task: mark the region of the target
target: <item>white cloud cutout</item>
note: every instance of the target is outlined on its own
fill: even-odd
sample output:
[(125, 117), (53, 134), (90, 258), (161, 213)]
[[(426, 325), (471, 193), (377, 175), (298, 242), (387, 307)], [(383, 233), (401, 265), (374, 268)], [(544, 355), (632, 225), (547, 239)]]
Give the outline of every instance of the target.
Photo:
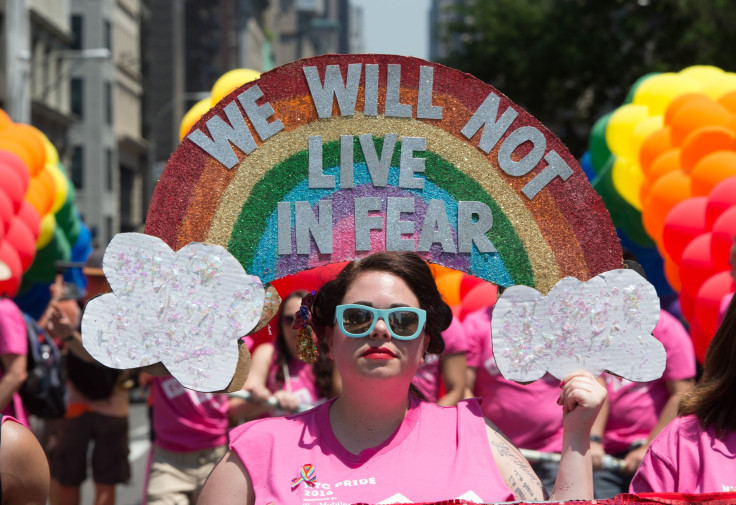
[(493, 352), (499, 370), (506, 379), (524, 382), (536, 380), (547, 371), (560, 380), (575, 370), (586, 370), (596, 375), (605, 370), (633, 381), (649, 381), (660, 377), (664, 370), (666, 355), (663, 345), (651, 334), (659, 318), (659, 300), (653, 286), (633, 270), (613, 270), (599, 275), (585, 282), (568, 276), (558, 282), (546, 296), (527, 286), (514, 286), (506, 290), (497, 302), (492, 319)]
[(116, 234), (106, 250), (103, 262), (103, 269), (113, 292), (93, 299), (86, 306), (82, 322), (83, 345), (96, 360), (110, 367), (124, 369), (144, 366), (162, 362), (176, 379), (186, 387), (205, 392), (226, 390), (238, 366), (238, 339), (255, 327), (263, 311), (265, 293), (259, 277), (248, 275), (238, 261), (223, 247), (193, 242), (175, 253), (158, 237), (135, 233)]

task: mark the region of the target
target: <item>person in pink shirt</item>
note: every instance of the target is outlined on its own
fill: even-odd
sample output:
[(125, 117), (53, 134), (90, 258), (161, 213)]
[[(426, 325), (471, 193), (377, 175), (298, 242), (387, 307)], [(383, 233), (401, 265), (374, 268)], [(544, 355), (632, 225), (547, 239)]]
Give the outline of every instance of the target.
[[(441, 355), (429, 354), (425, 357), (424, 362), (418, 369), (412, 383), (424, 396), (426, 400), (446, 406), (456, 405), (464, 396), (466, 384), (466, 359), (467, 345), (461, 321), (453, 316), (451, 324), (441, 335), (445, 343), (445, 348)], [(439, 398), (440, 388), (440, 380), (444, 389), (443, 395)]]
[[(563, 446), (563, 421), (556, 403), (560, 381), (548, 374), (533, 383), (523, 385), (503, 378), (496, 365), (492, 350), (491, 321), (493, 305), (469, 314), (462, 321), (469, 348), (468, 357), (468, 390), (476, 397), (482, 400), (481, 406), (485, 417), (492, 421), (518, 448), (547, 453), (561, 453)], [(558, 469), (558, 463), (551, 461), (532, 461), (532, 466), (547, 490), (553, 489)]]
[[(453, 314), (440, 296), (428, 265), (413, 253), (375, 253), (348, 264), (334, 280), (325, 284), (314, 299), (309, 318), (318, 340), (326, 343), (342, 379), (342, 395), (307, 412), (290, 417), (261, 419), (233, 429), (229, 454), (213, 469), (200, 498), (200, 505), (303, 504), (427, 502), (459, 498), (482, 503), (516, 500), (546, 500), (545, 490), (524, 458), (492, 422), (485, 421), (476, 400), (463, 401), (456, 407), (442, 407), (410, 396), (410, 384), (426, 352), (437, 354), (445, 347), (440, 333), (449, 326)], [(590, 428), (606, 392), (590, 373), (580, 372), (566, 377), (559, 394), (565, 430), (561, 464), (553, 500), (588, 499), (592, 497), (592, 474), (589, 447)]]
[[(627, 491), (631, 480), (647, 450), (648, 445), (656, 436), (676, 415), (681, 395), (692, 387), (696, 371), (696, 362), (692, 341), (681, 323), (673, 316), (662, 310), (653, 334), (664, 346), (666, 353), (666, 366), (661, 378), (649, 382), (637, 383), (603, 374), (601, 378), (606, 384), (608, 397), (593, 428), (592, 448), (594, 455), (594, 483), (596, 499), (606, 499)], [(600, 469), (596, 466), (605, 453), (623, 461), (622, 469)]]
[[(299, 310), (302, 298), (307, 295), (307, 291), (297, 290), (288, 295), (282, 302), (276, 317), (278, 321), (274, 343), (267, 342), (260, 345), (253, 351), (251, 367), (245, 387), (251, 394), (253, 399), (245, 415), (251, 419), (266, 413), (270, 415), (282, 415), (308, 409), (335, 395), (333, 381), (334, 376), (332, 363), (323, 356), (310, 366), (297, 358), (296, 330), (293, 326), (295, 315)], [(273, 396), (279, 404), (276, 408), (270, 407), (267, 402)]]
[(682, 397), (677, 418), (668, 425), (651, 443), (630, 485), (630, 493), (655, 492), (703, 493), (736, 491), (736, 387), (736, 302), (734, 298), (729, 306), (724, 319), (710, 344), (706, 354), (702, 378), (693, 389)]
[(18, 391), (25, 381), (26, 377), (28, 342), (25, 323), (21, 311), (10, 298), (0, 296), (0, 414), (13, 416), (24, 425), (28, 427), (28, 417)]

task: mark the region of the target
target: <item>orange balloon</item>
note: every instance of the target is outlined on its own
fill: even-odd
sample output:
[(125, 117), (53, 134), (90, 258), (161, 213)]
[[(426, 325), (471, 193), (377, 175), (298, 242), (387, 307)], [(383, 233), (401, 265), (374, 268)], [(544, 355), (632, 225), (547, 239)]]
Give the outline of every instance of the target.
[(701, 101), (706, 102), (712, 102), (712, 99), (701, 93), (686, 93), (674, 99), (670, 104), (665, 112), (664, 119), (664, 125), (670, 125), (674, 117), (679, 111), (684, 106), (691, 103), (696, 103)]
[(724, 106), (712, 100), (707, 102), (702, 100), (698, 100), (682, 106), (672, 119), (671, 127), (672, 135), (672, 141), (674, 145), (681, 145), (689, 134), (701, 127), (712, 125), (725, 126), (731, 118), (731, 114)]
[(709, 154), (703, 157), (696, 165), (691, 174), (691, 191), (693, 196), (708, 196), (711, 191), (718, 183), (727, 178), (736, 175), (736, 152), (728, 150), (720, 150)]
[(736, 133), (727, 127), (721, 126), (705, 126), (690, 133), (684, 141), (682, 147), (680, 159), (680, 163), (684, 172), (690, 172), (696, 165), (698, 161), (711, 152), (730, 149), (733, 142), (736, 137)]
[(51, 203), (53, 204), (54, 199), (56, 192), (56, 182), (53, 175), (51, 174), (50, 170), (45, 169), (41, 171), (36, 175), (44, 186), (46, 194), (51, 195)]
[(43, 216), (47, 214), (53, 202), (52, 197), (54, 196), (49, 194), (43, 182), (38, 177), (34, 177), (30, 179), (28, 188), (26, 193), (25, 198), (34, 208), (38, 212), (39, 216)]
[(7, 126), (13, 123), (12, 120), (6, 112), (2, 109), (0, 109), (0, 130), (4, 129)]
[(731, 112), (732, 114), (736, 114), (736, 91), (732, 91), (727, 93), (719, 98), (718, 102)]
[(42, 170), (46, 159), (46, 152), (44, 144), (35, 128), (29, 125), (16, 123), (0, 131), (0, 139), (9, 139), (21, 144), (25, 149), (29, 158), (28, 164), (29, 172), (32, 176)]
[(672, 289), (677, 292), (680, 292), (682, 288), (682, 284), (679, 271), (679, 265), (672, 260), (667, 254), (663, 254), (663, 262), (665, 278)]
[(435, 280), (438, 289), (442, 295), (445, 302), (452, 307), (461, 304), (460, 287), (461, 281), (465, 274), (462, 272), (454, 270), (443, 275)]
[(0, 131), (0, 150), (7, 151), (17, 156), (22, 162), (29, 174), (31, 171), (30, 167), (33, 162), (33, 157), (30, 153), (27, 147), (20, 142), (12, 138), (3, 137), (2, 134), (11, 128), (7, 128)]
[(666, 216), (677, 203), (691, 196), (690, 185), (690, 178), (681, 170), (675, 170), (662, 175), (652, 187), (642, 209), (642, 222), (647, 233), (654, 241), (660, 244), (662, 239), (662, 233)]
[(653, 133), (645, 139), (640, 148), (639, 155), (639, 164), (644, 174), (646, 174), (652, 162), (664, 152), (672, 148), (669, 127), (665, 127)]
[(681, 149), (677, 148), (673, 148), (661, 154), (650, 166), (648, 172), (644, 175), (654, 184), (660, 177), (669, 172), (682, 169), (680, 162)]

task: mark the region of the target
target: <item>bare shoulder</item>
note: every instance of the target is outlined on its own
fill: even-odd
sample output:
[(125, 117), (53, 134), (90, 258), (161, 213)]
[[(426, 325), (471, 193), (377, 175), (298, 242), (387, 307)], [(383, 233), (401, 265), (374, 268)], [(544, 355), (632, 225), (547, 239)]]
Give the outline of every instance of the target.
[(548, 498), (546, 491), (528, 462), (521, 453), (507, 437), (490, 420), (486, 419), (486, 431), (492, 452), (500, 473), (509, 488), (514, 493), (516, 500), (531, 501), (542, 501)]
[(49, 487), (49, 470), (47, 460), (44, 452), (36, 438), (27, 428), (15, 422), (9, 421), (1, 424), (2, 429), (0, 457), (0, 467), (2, 471), (2, 486), (3, 502), (7, 504), (33, 504), (44, 505), (47, 499)]
[(253, 505), (255, 501), (253, 486), (247, 470), (238, 456), (230, 450), (218, 463), (210, 474), (203, 488), (197, 503), (199, 505), (226, 505), (230, 504), (247, 505)]

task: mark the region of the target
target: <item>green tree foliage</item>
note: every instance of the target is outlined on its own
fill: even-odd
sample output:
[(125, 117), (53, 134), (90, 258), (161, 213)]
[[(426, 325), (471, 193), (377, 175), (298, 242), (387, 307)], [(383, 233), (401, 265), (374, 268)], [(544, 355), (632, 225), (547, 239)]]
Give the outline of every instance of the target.
[(440, 62), (470, 73), (496, 87), (554, 131), (579, 158), (586, 149), (590, 129), (597, 118), (622, 104), (632, 83), (649, 72), (676, 72), (690, 65), (714, 65), (728, 71), (736, 71), (736, 0), (461, 0), (448, 8), (445, 21), (435, 28), (449, 55)]

